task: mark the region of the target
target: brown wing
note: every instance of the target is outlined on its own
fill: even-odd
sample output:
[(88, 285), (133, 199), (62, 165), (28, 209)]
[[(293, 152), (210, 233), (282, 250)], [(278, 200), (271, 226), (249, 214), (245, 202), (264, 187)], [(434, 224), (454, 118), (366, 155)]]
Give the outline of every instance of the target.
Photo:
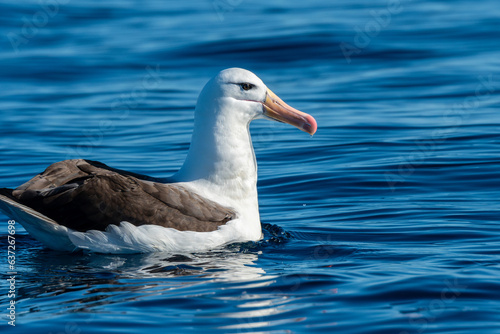
[(155, 182), (151, 178), (111, 168), (101, 163), (87, 160), (78, 159), (61, 161), (50, 166), (43, 172), (13, 191), (11, 197), (20, 202), (53, 219), (60, 224), (78, 231), (97, 230), (105, 230), (108, 225), (127, 221), (137, 226), (147, 224), (151, 224), (174, 228), (181, 231), (197, 231), (204, 232), (213, 231), (236, 216), (235, 212), (216, 203), (203, 198), (178, 185)]

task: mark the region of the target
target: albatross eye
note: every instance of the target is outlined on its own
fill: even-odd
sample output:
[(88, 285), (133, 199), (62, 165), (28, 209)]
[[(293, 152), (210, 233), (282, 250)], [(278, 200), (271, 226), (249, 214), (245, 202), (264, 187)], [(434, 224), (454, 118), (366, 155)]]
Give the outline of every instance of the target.
[(243, 90), (247, 91), (255, 87), (255, 85), (248, 83), (241, 83), (240, 85)]

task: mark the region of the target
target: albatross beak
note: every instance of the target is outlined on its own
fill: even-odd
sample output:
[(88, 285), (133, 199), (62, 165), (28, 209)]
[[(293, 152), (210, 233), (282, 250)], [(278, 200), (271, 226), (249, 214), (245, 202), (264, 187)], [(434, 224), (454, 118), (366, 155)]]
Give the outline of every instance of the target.
[(264, 115), (278, 121), (292, 125), (303, 131), (313, 135), (317, 129), (317, 124), (315, 118), (288, 105), (269, 89), (268, 88), (265, 102), (263, 103), (264, 111)]

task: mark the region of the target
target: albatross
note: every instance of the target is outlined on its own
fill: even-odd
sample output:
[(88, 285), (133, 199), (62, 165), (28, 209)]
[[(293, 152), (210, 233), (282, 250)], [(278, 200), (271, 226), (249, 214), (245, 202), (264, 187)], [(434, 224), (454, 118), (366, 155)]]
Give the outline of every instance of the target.
[(23, 225), (27, 232), (47, 247), (56, 250), (65, 251), (86, 250), (102, 253), (129, 253), (163, 251), (180, 252), (194, 252), (210, 250), (229, 243), (261, 240), (262, 234), (258, 205), (257, 180), (257, 165), (248, 125), (252, 120), (265, 118), (290, 124), (311, 135), (317, 131), (317, 123), (313, 117), (289, 106), (276, 95), (252, 72), (238, 68), (230, 68), (220, 72), (206, 84), (199, 96), (195, 109), (194, 129), (190, 147), (185, 162), (179, 171), (169, 178), (162, 180), (113, 168), (99, 162), (81, 159), (65, 160), (50, 165), (46, 170), (15, 189), (0, 188), (0, 210)]

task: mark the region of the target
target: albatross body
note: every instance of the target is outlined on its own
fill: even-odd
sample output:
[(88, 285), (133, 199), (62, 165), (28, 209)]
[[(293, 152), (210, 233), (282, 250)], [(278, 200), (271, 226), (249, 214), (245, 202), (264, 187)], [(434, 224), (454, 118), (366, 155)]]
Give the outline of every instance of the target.
[(42, 173), (15, 189), (0, 188), (0, 210), (22, 224), (31, 235), (48, 247), (57, 250), (71, 251), (82, 249), (105, 253), (127, 253), (160, 251), (193, 252), (212, 249), (228, 243), (259, 240), (262, 235), (259, 213), (257, 187), (257, 166), (249, 131), (249, 124), (253, 119), (266, 118), (290, 124), (312, 135), (317, 127), (314, 118), (289, 106), (276, 96), (255, 74), (243, 69), (231, 68), (222, 71), (208, 82), (200, 94), (195, 111), (195, 124), (190, 148), (185, 162), (181, 169), (165, 183), (149, 177), (112, 168), (98, 162), (80, 159), (63, 161), (52, 164)]

